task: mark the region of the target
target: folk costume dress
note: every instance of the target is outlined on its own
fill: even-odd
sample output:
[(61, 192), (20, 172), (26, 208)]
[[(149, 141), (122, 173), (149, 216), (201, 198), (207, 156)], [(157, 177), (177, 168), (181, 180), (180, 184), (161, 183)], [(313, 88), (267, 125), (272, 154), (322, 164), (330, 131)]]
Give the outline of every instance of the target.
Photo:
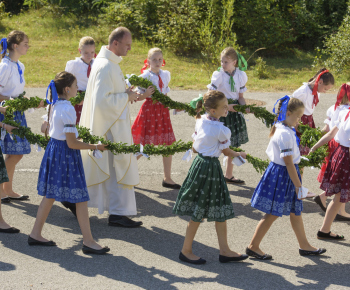
[(72, 203), (87, 202), (89, 198), (81, 156), (80, 150), (72, 149), (68, 147), (66, 140), (66, 133), (75, 133), (75, 136), (78, 137), (78, 132), (75, 126), (76, 122), (76, 113), (74, 108), (69, 101), (59, 99), (54, 105), (51, 111), (49, 119), (50, 128), (49, 130), (50, 140), (47, 146), (41, 163), (37, 186), (38, 194), (47, 198), (52, 198), (60, 202), (64, 201)]
[(331, 196), (335, 194), (340, 193), (340, 202), (345, 203), (350, 200), (350, 156), (349, 152), (350, 142), (350, 123), (349, 112), (346, 115), (342, 117), (340, 121), (339, 120), (335, 122), (335, 126), (337, 126), (339, 130), (334, 138), (335, 141), (339, 143), (338, 147), (334, 151), (330, 157), (328, 164), (326, 169), (321, 183), (320, 188), (326, 192), (326, 196)]
[(266, 153), (271, 161), (261, 179), (253, 194), (251, 201), (251, 206), (265, 213), (281, 217), (283, 215), (289, 215), (293, 213), (300, 216), (303, 208), (302, 201), (297, 199), (297, 195), (295, 191), (295, 187), (288, 173), (283, 157), (289, 156), (291, 155), (300, 180), (301, 178), (298, 166), (300, 159), (299, 145), (297, 143), (297, 139), (294, 130), (282, 123), (277, 123), (275, 132), (269, 143)]
[[(303, 85), (292, 94), (292, 97), (301, 100), (303, 103), (305, 108), (304, 110), (304, 114), (301, 118), (301, 122), (305, 125), (309, 125), (312, 128), (316, 128), (313, 117), (313, 113), (316, 106), (318, 102), (320, 95), (318, 92), (316, 92), (317, 96), (317, 102), (315, 103), (314, 101), (315, 97), (313, 94), (313, 88), (307, 83), (303, 83)], [(310, 150), (310, 148), (306, 146), (300, 145), (300, 154), (303, 155), (308, 155)], [(298, 138), (302, 135), (298, 133)]]
[[(23, 73), (25, 68), (23, 64), (19, 61), (15, 62), (11, 60), (7, 55), (1, 60), (0, 67), (0, 94), (9, 97), (13, 98), (17, 98), (24, 91), (25, 81)], [(29, 143), (26, 138), (20, 138), (17, 136), (6, 133), (5, 137), (0, 141), (2, 152), (5, 154), (20, 155), (25, 154), (29, 154), (31, 151), (31, 147)], [(16, 111), (15, 110), (14, 114), (14, 120), (22, 126), (27, 127), (26, 118), (24, 112)], [(5, 116), (0, 113), (0, 123), (4, 120)]]
[[(176, 141), (171, 122), (169, 109), (165, 107), (159, 102), (154, 103), (150, 95), (145, 101), (141, 107), (139, 112), (133, 124), (132, 129), (133, 140), (135, 144), (139, 144), (170, 145)], [(168, 85), (170, 81), (170, 71), (160, 70), (158, 75), (150, 70), (146, 70), (140, 77), (150, 80), (157, 88), (161, 93), (166, 94), (171, 90)]]
[[(220, 68), (212, 74), (211, 83), (206, 87), (210, 90), (217, 90), (225, 94), (226, 98), (233, 100), (234, 104), (238, 104), (239, 93), (243, 93), (247, 91), (246, 84), (248, 79), (246, 73), (238, 68), (235, 69), (231, 75), (227, 72)], [(234, 147), (239, 147), (249, 141), (248, 136), (246, 124), (243, 114), (236, 112), (229, 112), (227, 117), (221, 117), (219, 121), (223, 122), (225, 126), (229, 128), (231, 132), (230, 145)]]
[(186, 178), (179, 192), (173, 211), (174, 214), (191, 216), (191, 219), (196, 222), (200, 222), (204, 217), (209, 221), (223, 222), (234, 217), (233, 205), (231, 200), (218, 157), (221, 155), (222, 151), (230, 146), (230, 141), (231, 134), (230, 130), (221, 123), (218, 119), (212, 118), (207, 115), (203, 115), (196, 123), (196, 128), (193, 136), (194, 140), (193, 147), (198, 153), (190, 168)]
[[(85, 92), (86, 90), (87, 85), (94, 59), (92, 59), (92, 60), (89, 64), (84, 62), (81, 57), (77, 57), (73, 60), (71, 60), (67, 62), (65, 70), (66, 71), (71, 73), (76, 77), (77, 81), (78, 88), (78, 92)], [(77, 117), (76, 124), (79, 124), (83, 105), (76, 104), (74, 107), (76, 111)]]

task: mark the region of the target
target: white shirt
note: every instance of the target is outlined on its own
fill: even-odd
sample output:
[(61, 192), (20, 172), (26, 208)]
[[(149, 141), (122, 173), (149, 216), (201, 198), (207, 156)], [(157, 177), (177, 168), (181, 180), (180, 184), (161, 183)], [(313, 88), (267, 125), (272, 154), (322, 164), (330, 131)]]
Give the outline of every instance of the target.
[[(77, 80), (78, 90), (82, 91), (86, 91), (87, 84), (88, 80), (87, 73), (89, 64), (85, 63), (80, 57), (76, 57), (75, 60), (71, 60), (67, 62), (66, 66), (65, 71), (72, 73), (76, 78)], [(91, 62), (91, 67), (92, 67), (94, 60), (94, 58)]]
[(298, 164), (300, 161), (300, 154), (299, 147), (297, 146), (295, 134), (293, 130), (287, 126), (286, 126), (281, 123), (276, 123), (276, 130), (273, 136), (271, 137), (266, 153), (271, 161), (275, 163), (280, 165), (285, 166), (285, 161), (284, 163), (283, 157), (293, 155), (293, 164)]
[(217, 157), (221, 155), (223, 149), (229, 148), (230, 142), (231, 132), (229, 128), (225, 127), (223, 123), (219, 121), (209, 120), (206, 114), (201, 116), (201, 119), (197, 119), (195, 129), (195, 133), (191, 136), (194, 140), (193, 147), (196, 151), (204, 156)]
[(341, 145), (346, 147), (350, 147), (350, 116), (345, 122), (345, 118), (349, 110), (345, 111), (345, 109), (342, 114), (341, 113), (342, 117), (340, 121), (336, 122), (336, 126), (337, 126), (339, 130), (334, 138), (334, 140), (340, 144)]
[(331, 131), (336, 125), (337, 127), (341, 124), (340, 123), (345, 116), (348, 112), (349, 108), (349, 105), (339, 105), (333, 113), (329, 126)]
[[(147, 79), (153, 83), (161, 93), (166, 94), (171, 91), (168, 85), (170, 82), (170, 72), (165, 70), (161, 70), (160, 68), (159, 73), (160, 74), (153, 73), (152, 71), (148, 70), (144, 71), (144, 73), (139, 76), (145, 79)], [(159, 75), (162, 80), (163, 84), (163, 89), (161, 90), (159, 86)], [(146, 88), (142, 88), (144, 89), (140, 89), (140, 92), (144, 92)], [(151, 97), (152, 96), (148, 97), (151, 98)]]
[(18, 70), (17, 63), (7, 58), (2, 58), (0, 65), (0, 94), (9, 97), (16, 98), (23, 93), (25, 84), (24, 73), (25, 68), (23, 64), (19, 61), (18, 62), (22, 70), (22, 78), (24, 82), (20, 83), (20, 75)]
[(66, 140), (66, 133), (75, 133), (77, 139), (78, 133), (76, 126), (76, 113), (74, 108), (69, 101), (65, 100), (58, 100), (55, 104), (51, 109), (50, 116), (50, 120), (49, 137), (59, 140)]
[(331, 120), (334, 113), (334, 109), (335, 105), (331, 105), (333, 106), (329, 107), (326, 113), (327, 118), (324, 121), (324, 123), (330, 125)]
[[(303, 83), (303, 85), (292, 94), (292, 97), (301, 100), (305, 106), (304, 115), (312, 115), (316, 106), (313, 106), (313, 103), (314, 97), (312, 93), (312, 91), (308, 84), (309, 83)], [(318, 97), (320, 100), (320, 95), (318, 92)]]
[(211, 83), (207, 86), (208, 89), (213, 90), (217, 90), (225, 94), (226, 98), (229, 99), (238, 100), (239, 98), (239, 93), (243, 93), (248, 90), (245, 86), (247, 82), (248, 79), (246, 73), (242, 71), (238, 68), (235, 69), (233, 77), (234, 83), (235, 83), (234, 88), (234, 92), (231, 91), (230, 77), (228, 73), (226, 73), (221, 67), (220, 70), (214, 72), (211, 79)]

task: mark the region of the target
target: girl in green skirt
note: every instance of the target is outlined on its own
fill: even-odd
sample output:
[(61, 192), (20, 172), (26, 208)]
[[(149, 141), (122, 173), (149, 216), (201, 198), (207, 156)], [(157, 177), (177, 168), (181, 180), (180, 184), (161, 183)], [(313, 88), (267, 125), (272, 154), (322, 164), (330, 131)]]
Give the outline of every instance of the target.
[[(238, 147), (248, 142), (248, 136), (246, 124), (243, 114), (239, 113), (234, 110), (234, 105), (245, 105), (246, 103), (243, 94), (247, 90), (246, 85), (248, 79), (246, 73), (244, 72), (247, 68), (247, 63), (243, 56), (236, 52), (231, 46), (223, 50), (220, 57), (221, 59), (221, 66), (218, 70), (214, 72), (211, 79), (211, 83), (207, 86), (209, 90), (213, 90), (222, 92), (230, 102), (227, 116), (220, 117), (220, 120), (223, 124), (231, 130), (230, 145), (234, 147)], [(243, 184), (244, 180), (236, 179), (233, 175), (233, 163), (228, 162), (226, 170), (225, 179), (227, 183), (238, 184)], [(247, 109), (247, 113), (249, 113), (249, 109)]]
[(222, 153), (230, 158), (239, 157), (247, 158), (244, 152), (238, 153), (233, 151), (229, 148), (230, 144), (231, 131), (220, 122), (218, 118), (227, 116), (228, 110), (228, 103), (227, 99), (223, 93), (216, 91), (209, 91), (203, 97), (191, 102), (191, 106), (196, 103), (197, 111), (200, 111), (203, 104), (207, 113), (201, 117), (198, 112), (194, 137), (193, 150), (197, 155), (179, 192), (173, 211), (174, 214), (191, 216), (191, 220), (188, 224), (184, 244), (179, 256), (182, 261), (194, 264), (204, 264), (206, 261), (192, 253), (192, 246), (194, 238), (201, 221), (205, 218), (209, 221), (215, 221), (220, 250), (219, 261), (223, 263), (233, 261), (245, 260), (248, 256), (242, 253), (242, 255), (230, 250), (227, 241), (227, 229), (226, 220), (234, 217), (234, 213), (232, 204), (229, 193), (218, 158)]

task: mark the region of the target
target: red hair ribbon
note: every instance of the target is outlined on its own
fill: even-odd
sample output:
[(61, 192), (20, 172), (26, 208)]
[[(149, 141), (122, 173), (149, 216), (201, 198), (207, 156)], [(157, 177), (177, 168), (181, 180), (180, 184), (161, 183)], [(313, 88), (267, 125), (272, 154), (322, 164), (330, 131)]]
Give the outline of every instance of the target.
[(166, 63), (164, 59), (163, 60), (162, 66), (165, 66)]
[[(144, 65), (141, 70), (141, 74), (142, 73), (149, 67), (148, 59), (145, 59), (144, 61)], [(166, 63), (164, 59), (163, 60), (162, 66), (165, 66)]]
[(349, 99), (350, 92), (350, 88), (349, 85), (348, 85), (344, 83), (341, 87), (340, 91), (337, 96), (337, 100), (334, 108), (335, 111), (336, 109), (340, 104), (344, 96), (346, 95), (348, 98)]
[(313, 107), (317, 105), (319, 101), (318, 96), (318, 92), (317, 94), (318, 88), (318, 84), (321, 76), (326, 73), (330, 71), (329, 70), (325, 70), (323, 71), (317, 76), (313, 89), (312, 93), (314, 97), (313, 102)]

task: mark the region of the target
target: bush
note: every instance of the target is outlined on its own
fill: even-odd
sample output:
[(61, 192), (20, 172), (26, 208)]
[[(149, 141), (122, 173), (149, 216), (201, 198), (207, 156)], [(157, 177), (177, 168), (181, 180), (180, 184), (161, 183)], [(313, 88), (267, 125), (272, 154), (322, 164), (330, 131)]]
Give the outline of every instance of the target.
[(5, 11), (13, 14), (17, 14), (20, 13), (23, 7), (24, 0), (2, 0), (2, 1), (5, 6)]

